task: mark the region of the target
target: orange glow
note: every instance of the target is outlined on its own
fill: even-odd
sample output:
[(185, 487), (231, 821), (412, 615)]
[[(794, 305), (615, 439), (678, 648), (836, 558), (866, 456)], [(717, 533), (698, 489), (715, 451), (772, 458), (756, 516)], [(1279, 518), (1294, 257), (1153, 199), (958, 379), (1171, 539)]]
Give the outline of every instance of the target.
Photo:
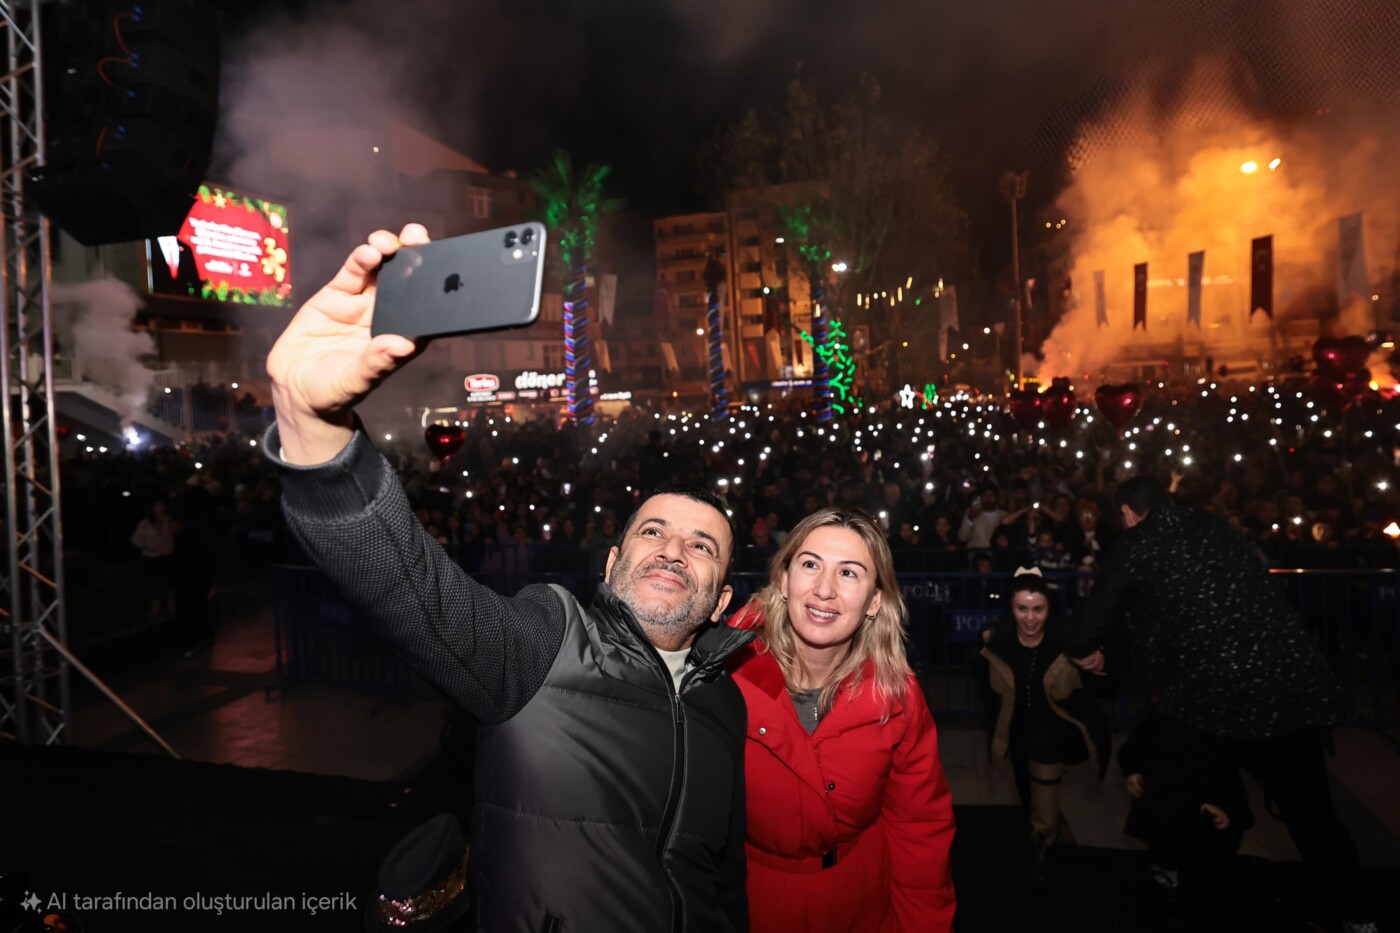
[[(1373, 200), (1370, 191), (1395, 189), (1384, 155), (1400, 143), (1400, 129), (1355, 121), (1348, 125), (1280, 127), (1254, 116), (1244, 106), (1207, 121), (1164, 112), (1156, 100), (1146, 93), (1081, 129), (1086, 155), (1053, 205), (1052, 223), (1073, 216), (1076, 224), (1059, 230), (1054, 247), (1073, 285), (1062, 316), (1035, 358), (1025, 359), (1027, 370), (1047, 382), (1054, 377), (1089, 374), (1086, 383), (1118, 381), (1127, 365), (1142, 366), (1168, 346), (1184, 347), (1187, 360), (1232, 357), (1269, 357), (1272, 321), (1267, 315), (1250, 313), (1251, 239), (1274, 234), (1275, 316), (1281, 321), (1315, 316), (1316, 310), (1295, 296), (1336, 290), (1336, 266), (1321, 260), (1338, 249), (1338, 218)], [(1368, 279), (1385, 281), (1395, 272), (1400, 230), (1367, 214)], [(1344, 301), (1331, 328), (1335, 334), (1364, 334), (1375, 329), (1375, 306), (1369, 289)], [(1133, 329), (1134, 265), (1148, 262), (1147, 327)], [(1188, 320), (1188, 255), (1203, 251), (1199, 323)], [(1367, 362), (1382, 393), (1396, 384), (1385, 353)], [(1158, 145), (1108, 144), (1125, 125)], [(1207, 62), (1193, 78), (1210, 94), (1219, 83)], [(1102, 279), (1105, 321), (1100, 327), (1096, 312), (1096, 272)], [(1282, 172), (1281, 152), (1290, 151), (1289, 172)], [(1295, 341), (1288, 354), (1300, 353), (1301, 341)]]

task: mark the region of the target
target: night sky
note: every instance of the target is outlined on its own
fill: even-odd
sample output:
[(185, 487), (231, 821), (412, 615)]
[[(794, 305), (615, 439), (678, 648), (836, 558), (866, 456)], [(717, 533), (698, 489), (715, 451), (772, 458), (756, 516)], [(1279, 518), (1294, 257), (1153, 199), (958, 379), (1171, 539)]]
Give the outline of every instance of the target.
[[(696, 152), (718, 127), (778, 102), (798, 63), (826, 97), (845, 94), (863, 72), (878, 78), (895, 119), (935, 136), (950, 160), (983, 277), (995, 276), (1010, 254), (996, 179), (1008, 169), (1031, 169), (1030, 208), (1049, 203), (1064, 180), (1044, 142), (1064, 141), (1077, 118), (1103, 106), (1105, 91), (1130, 80), (1157, 82), (1166, 92), (1207, 55), (1239, 65), (1238, 91), (1269, 107), (1301, 108), (1356, 94), (1400, 99), (1400, 6), (1389, 0), (1358, 0), (1345, 6), (1302, 0), (1137, 0), (1094, 6), (1078, 0), (891, 0), (876, 4), (812, 0), (530, 0), (287, 2), (217, 0), (225, 15), (226, 83), (237, 94), (237, 74), (266, 51), (307, 64), (297, 83), (323, 80), (331, 90), (308, 96), (306, 110), (355, 112), (366, 98), (364, 119), (392, 116), (416, 125), (497, 171), (534, 172), (555, 148), (569, 149), (577, 161), (612, 164), (609, 194), (626, 199), (637, 250), (649, 249), (649, 217), (705, 208), (697, 183)], [(289, 107), (308, 89), (284, 87)]]

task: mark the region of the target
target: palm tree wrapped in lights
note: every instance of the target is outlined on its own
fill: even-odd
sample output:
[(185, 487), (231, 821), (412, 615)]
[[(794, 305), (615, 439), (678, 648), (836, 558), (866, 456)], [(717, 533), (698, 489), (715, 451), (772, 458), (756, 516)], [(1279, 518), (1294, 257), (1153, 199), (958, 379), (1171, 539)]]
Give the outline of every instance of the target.
[(602, 217), (619, 209), (622, 202), (602, 198), (602, 184), (611, 166), (592, 164), (579, 173), (575, 172), (570, 154), (559, 149), (532, 181), (532, 186), (544, 205), (546, 223), (557, 243), (563, 283), (566, 401), (569, 414), (575, 424), (587, 426), (593, 424), (593, 400), (590, 388), (591, 354), (588, 326), (592, 297), (589, 268)]
[(711, 403), (711, 417), (716, 420), (727, 418), (728, 408), (723, 357), (723, 338), (721, 320), (721, 288), (725, 279), (725, 269), (717, 256), (712, 254), (708, 259), (703, 275), (707, 290), (707, 305), (708, 363)]

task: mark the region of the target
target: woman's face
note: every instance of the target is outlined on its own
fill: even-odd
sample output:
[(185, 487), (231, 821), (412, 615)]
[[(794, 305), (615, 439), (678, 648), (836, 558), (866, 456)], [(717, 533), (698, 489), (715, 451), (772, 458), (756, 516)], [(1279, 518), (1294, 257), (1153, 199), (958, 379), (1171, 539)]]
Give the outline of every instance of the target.
[(947, 536), (951, 531), (951, 523), (947, 517), (939, 515), (935, 521), (935, 528), (938, 534), (942, 536)]
[(1038, 642), (1042, 635), (1048, 614), (1048, 601), (1042, 593), (1022, 591), (1012, 594), (1012, 612), (1018, 634), (1022, 641), (1031, 642)]
[(809, 649), (829, 649), (847, 645), (868, 616), (878, 612), (881, 600), (873, 556), (860, 535), (848, 528), (825, 526), (814, 529), (796, 550), (789, 566), (778, 583), (786, 598), (789, 621), (798, 640)]

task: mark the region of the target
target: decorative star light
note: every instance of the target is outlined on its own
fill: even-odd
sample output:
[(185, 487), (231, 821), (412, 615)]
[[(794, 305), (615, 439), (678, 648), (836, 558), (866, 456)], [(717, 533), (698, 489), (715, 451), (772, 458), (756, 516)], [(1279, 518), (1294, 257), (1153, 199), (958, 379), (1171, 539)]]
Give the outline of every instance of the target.
[(905, 408), (913, 408), (916, 393), (910, 384), (905, 384), (898, 394), (900, 398), (901, 406)]

